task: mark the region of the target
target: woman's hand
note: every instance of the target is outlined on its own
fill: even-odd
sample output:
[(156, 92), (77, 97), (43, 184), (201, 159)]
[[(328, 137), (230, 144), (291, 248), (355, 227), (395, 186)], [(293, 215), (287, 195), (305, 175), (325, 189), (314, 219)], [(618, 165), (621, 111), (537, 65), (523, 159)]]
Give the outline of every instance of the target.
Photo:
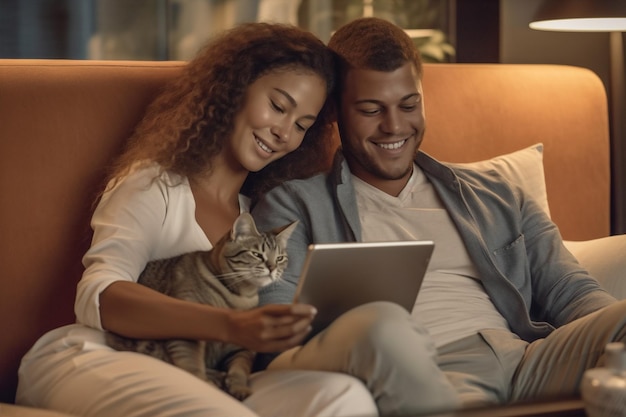
[(258, 352), (278, 352), (283, 351), (299, 344), (311, 330), (311, 323), (316, 313), (315, 308), (309, 305), (299, 304), (287, 304), (281, 305), (267, 305), (250, 310), (242, 311), (234, 310), (229, 314), (228, 341), (239, 346)]
[(237, 345), (259, 352), (280, 352), (300, 344), (311, 329), (311, 323), (316, 313), (315, 308), (309, 305), (300, 304), (268, 305), (244, 311), (218, 307), (175, 299), (133, 282), (118, 281), (111, 284), (100, 295), (102, 323), (104, 328), (128, 337), (143, 339), (180, 339), (220, 341)]

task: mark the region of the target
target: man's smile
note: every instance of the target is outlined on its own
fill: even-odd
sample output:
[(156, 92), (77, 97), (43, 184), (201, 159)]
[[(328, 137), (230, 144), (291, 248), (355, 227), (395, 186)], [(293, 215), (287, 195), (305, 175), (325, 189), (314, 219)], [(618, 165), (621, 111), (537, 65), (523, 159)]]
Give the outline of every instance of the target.
[(396, 150), (402, 147), (408, 140), (409, 139), (404, 139), (399, 141), (390, 143), (378, 143), (374, 142), (377, 146), (383, 149), (388, 150)]

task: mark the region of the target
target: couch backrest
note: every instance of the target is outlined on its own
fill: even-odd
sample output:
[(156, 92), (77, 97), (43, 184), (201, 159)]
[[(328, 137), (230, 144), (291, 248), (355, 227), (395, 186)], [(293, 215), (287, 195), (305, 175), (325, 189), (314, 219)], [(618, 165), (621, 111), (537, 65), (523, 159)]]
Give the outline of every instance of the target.
[(610, 159), (607, 100), (603, 84), (596, 74), (589, 70), (577, 67), (550, 65), (460, 64), (432, 64), (425, 67), (423, 80), (427, 123), (427, 133), (422, 148), (442, 160), (453, 162), (468, 162), (484, 159), (526, 147), (538, 142), (544, 142), (544, 165), (550, 214), (566, 240), (583, 240), (606, 236), (610, 233)]
[[(90, 242), (89, 220), (94, 199), (102, 184), (104, 167), (117, 154), (147, 105), (166, 81), (176, 75), (185, 63), (177, 62), (62, 61), (49, 60), (0, 60), (0, 401), (13, 401), (19, 359), (36, 339), (49, 329), (72, 322), (75, 286), (82, 272), (81, 259)], [(462, 162), (479, 160), (519, 149), (540, 141), (545, 144), (545, 167), (551, 214), (567, 239), (575, 240), (606, 236), (609, 232), (609, 208), (608, 125), (605, 93), (600, 81), (591, 71), (570, 67), (527, 65), (498, 65), (426, 64), (424, 86), (428, 128), (423, 149), (443, 160)]]
[(2, 200), (0, 204), (0, 336), (0, 400), (8, 401), (14, 392), (19, 359), (39, 335), (52, 328), (74, 321), (73, 304), (76, 284), (82, 273), (81, 257), (90, 244), (89, 221), (93, 203), (103, 179), (105, 166), (119, 150), (159, 87), (180, 70), (182, 63), (103, 62), (95, 63), (87, 61), (0, 61), (0, 193)]

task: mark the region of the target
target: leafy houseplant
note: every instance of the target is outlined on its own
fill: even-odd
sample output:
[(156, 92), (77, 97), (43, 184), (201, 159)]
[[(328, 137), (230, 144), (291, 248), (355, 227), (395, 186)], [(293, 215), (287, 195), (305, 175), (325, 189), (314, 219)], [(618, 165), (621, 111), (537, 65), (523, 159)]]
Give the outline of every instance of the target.
[(446, 34), (448, 23), (448, 16), (449, 0), (336, 0), (325, 2), (313, 0), (302, 0), (299, 10), (299, 26), (311, 31), (325, 41), (329, 39), (332, 31), (344, 24), (357, 18), (365, 16), (375, 16), (392, 22), (405, 29), (414, 41), (426, 62), (448, 62), (455, 54), (455, 47), (448, 42)]

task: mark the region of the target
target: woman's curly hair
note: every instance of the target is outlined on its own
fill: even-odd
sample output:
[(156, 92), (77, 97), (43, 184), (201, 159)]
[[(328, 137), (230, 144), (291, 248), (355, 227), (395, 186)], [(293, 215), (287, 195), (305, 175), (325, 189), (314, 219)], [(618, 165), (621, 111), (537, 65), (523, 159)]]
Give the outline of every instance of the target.
[[(118, 180), (137, 162), (158, 163), (162, 169), (190, 178), (210, 172), (212, 161), (232, 134), (235, 116), (243, 106), (246, 92), (250, 84), (271, 71), (286, 69), (316, 74), (325, 81), (327, 98), (331, 95), (335, 83), (333, 55), (323, 42), (311, 33), (291, 25), (263, 23), (245, 23), (220, 34), (201, 49), (194, 59), (187, 64), (180, 75), (168, 85), (152, 103), (128, 142), (128, 146), (113, 168), (111, 179)], [(331, 119), (327, 102), (313, 125), (309, 128), (300, 147), (290, 154), (271, 164), (271, 168), (250, 175), (243, 189), (254, 197), (286, 179), (306, 177), (324, 168), (320, 163), (320, 155), (328, 155), (333, 145)]]

